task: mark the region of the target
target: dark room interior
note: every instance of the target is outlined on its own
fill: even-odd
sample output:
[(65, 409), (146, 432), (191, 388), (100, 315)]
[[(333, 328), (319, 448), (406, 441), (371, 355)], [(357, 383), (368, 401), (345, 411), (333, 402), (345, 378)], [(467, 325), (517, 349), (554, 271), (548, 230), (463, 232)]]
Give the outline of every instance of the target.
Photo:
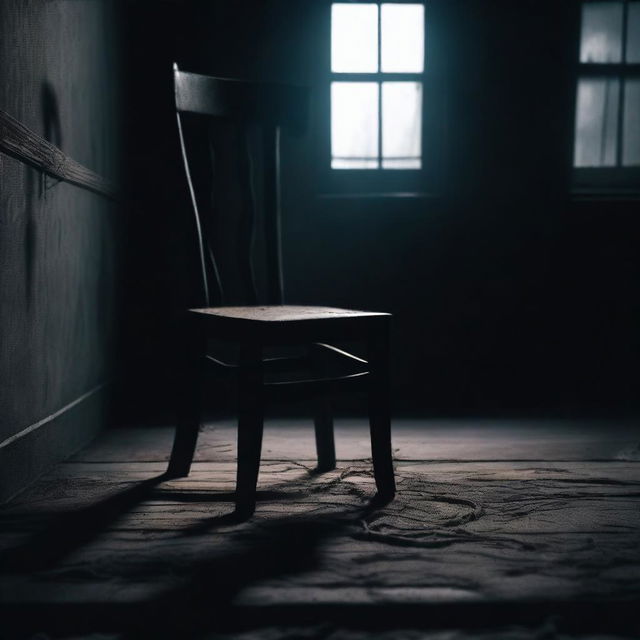
[[(640, 296), (640, 0), (630, 0), (2, 0), (0, 15), (0, 640), (171, 638), (285, 639), (592, 640), (640, 638), (640, 569)], [(323, 379), (285, 379), (289, 362), (301, 363)], [(228, 382), (213, 373), (215, 365), (234, 374)], [(348, 363), (328, 380), (335, 360)]]

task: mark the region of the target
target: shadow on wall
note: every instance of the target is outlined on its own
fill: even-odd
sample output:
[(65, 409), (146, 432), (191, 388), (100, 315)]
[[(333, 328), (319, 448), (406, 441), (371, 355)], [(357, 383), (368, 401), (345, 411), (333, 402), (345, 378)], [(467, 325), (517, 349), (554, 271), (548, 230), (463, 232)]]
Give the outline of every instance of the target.
[[(48, 189), (58, 183), (44, 173), (28, 167), (27, 174), (25, 201), (25, 264), (27, 302), (30, 307), (33, 300), (35, 265), (38, 247), (37, 230), (37, 217)], [(41, 88), (41, 99), (42, 127), (44, 138), (61, 149), (63, 138), (58, 103), (54, 89), (48, 81), (43, 81)]]

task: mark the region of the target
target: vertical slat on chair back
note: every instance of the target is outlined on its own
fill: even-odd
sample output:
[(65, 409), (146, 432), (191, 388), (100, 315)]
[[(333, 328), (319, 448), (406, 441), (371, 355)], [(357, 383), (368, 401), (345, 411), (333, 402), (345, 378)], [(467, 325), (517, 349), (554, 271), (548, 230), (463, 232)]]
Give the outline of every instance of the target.
[(280, 181), (280, 129), (276, 125), (264, 128), (263, 141), (263, 167), (265, 175), (265, 205), (264, 209), (265, 221), (267, 270), (270, 275), (268, 283), (268, 295), (270, 304), (283, 304), (284, 300), (281, 235), (281, 204)]
[(249, 129), (243, 125), (240, 135), (241, 147), (238, 151), (238, 173), (240, 180), (240, 186), (243, 196), (242, 200), (240, 225), (241, 225), (238, 259), (238, 267), (247, 297), (246, 303), (254, 305), (258, 303), (258, 295), (253, 256), (253, 248), (255, 236), (256, 220), (256, 199), (255, 186), (253, 180), (253, 169), (255, 164), (253, 156)]
[(242, 214), (242, 237), (239, 246), (239, 269), (245, 288), (249, 293), (249, 303), (257, 303), (256, 279), (253, 267), (253, 243), (256, 214), (256, 194), (252, 180), (253, 168), (256, 163), (251, 151), (248, 129), (250, 122), (261, 126), (263, 155), (261, 164), (264, 176), (264, 198), (265, 244), (267, 283), (267, 303), (272, 304), (283, 304), (284, 298), (281, 240), (280, 197), (280, 167), (279, 154), (280, 126), (284, 125), (299, 130), (306, 126), (307, 90), (301, 87), (263, 83), (255, 83), (226, 79), (179, 71), (178, 66), (174, 65), (175, 100), (182, 153), (196, 222), (201, 270), (206, 304), (210, 304), (210, 286), (207, 276), (208, 270), (215, 276), (218, 302), (224, 304), (225, 297), (216, 260), (203, 233), (204, 222), (200, 215), (190, 170), (181, 118), (181, 113), (191, 113), (226, 119), (238, 123), (242, 128), (242, 148), (238, 154), (243, 199)]

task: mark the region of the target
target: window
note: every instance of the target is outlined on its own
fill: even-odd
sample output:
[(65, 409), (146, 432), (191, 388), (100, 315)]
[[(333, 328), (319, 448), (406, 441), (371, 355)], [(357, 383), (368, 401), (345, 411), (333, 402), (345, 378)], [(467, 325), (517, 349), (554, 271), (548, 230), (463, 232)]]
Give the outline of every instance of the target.
[(355, 169), (414, 170), (422, 168), (422, 134), (424, 50), (424, 5), (420, 3), (333, 3), (331, 9), (331, 38), (330, 125), (331, 170)]
[(573, 162), (578, 184), (594, 186), (629, 186), (637, 183), (640, 165), (640, 0), (602, 2), (583, 2), (582, 7), (579, 56), (579, 71), (576, 94), (575, 131)]

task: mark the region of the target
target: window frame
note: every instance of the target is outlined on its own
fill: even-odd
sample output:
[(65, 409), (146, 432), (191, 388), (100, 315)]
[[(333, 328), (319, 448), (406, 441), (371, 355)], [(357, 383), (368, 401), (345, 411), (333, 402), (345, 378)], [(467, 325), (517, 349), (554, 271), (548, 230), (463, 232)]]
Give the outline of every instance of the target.
[[(427, 99), (427, 87), (431, 85), (432, 75), (428, 69), (430, 39), (427, 35), (428, 5), (427, 0), (356, 0), (348, 4), (376, 4), (378, 8), (378, 72), (364, 73), (333, 72), (331, 68), (331, 20), (332, 6), (341, 0), (331, 0), (326, 3), (326, 52), (322, 88), (322, 105), (320, 121), (318, 128), (318, 161), (321, 190), (328, 194), (365, 195), (421, 195), (435, 168), (435, 136), (430, 123), (434, 121), (439, 102), (431, 96)], [(331, 130), (332, 107), (331, 102), (331, 86), (333, 82), (374, 82), (379, 85), (378, 96), (378, 150), (379, 166), (372, 168), (332, 169)], [(421, 126), (421, 168), (382, 168), (382, 85), (384, 81), (417, 82), (422, 83)], [(424, 53), (423, 71), (406, 73), (381, 72), (381, 4), (423, 4)], [(427, 139), (433, 152), (428, 157), (425, 153)]]
[[(585, 191), (605, 192), (640, 191), (640, 166), (623, 166), (622, 161), (624, 134), (625, 82), (630, 79), (640, 79), (640, 63), (626, 62), (627, 52), (628, 18), (630, 0), (583, 0), (579, 5), (579, 20), (576, 55), (577, 59), (574, 92), (572, 151), (571, 156), (574, 190), (578, 192)], [(576, 167), (575, 162), (578, 87), (581, 81), (587, 79), (606, 79), (609, 78), (617, 79), (619, 83), (618, 107), (616, 117), (616, 164), (612, 166)], [(594, 2), (622, 3), (621, 62), (580, 62), (583, 28), (583, 7)]]

